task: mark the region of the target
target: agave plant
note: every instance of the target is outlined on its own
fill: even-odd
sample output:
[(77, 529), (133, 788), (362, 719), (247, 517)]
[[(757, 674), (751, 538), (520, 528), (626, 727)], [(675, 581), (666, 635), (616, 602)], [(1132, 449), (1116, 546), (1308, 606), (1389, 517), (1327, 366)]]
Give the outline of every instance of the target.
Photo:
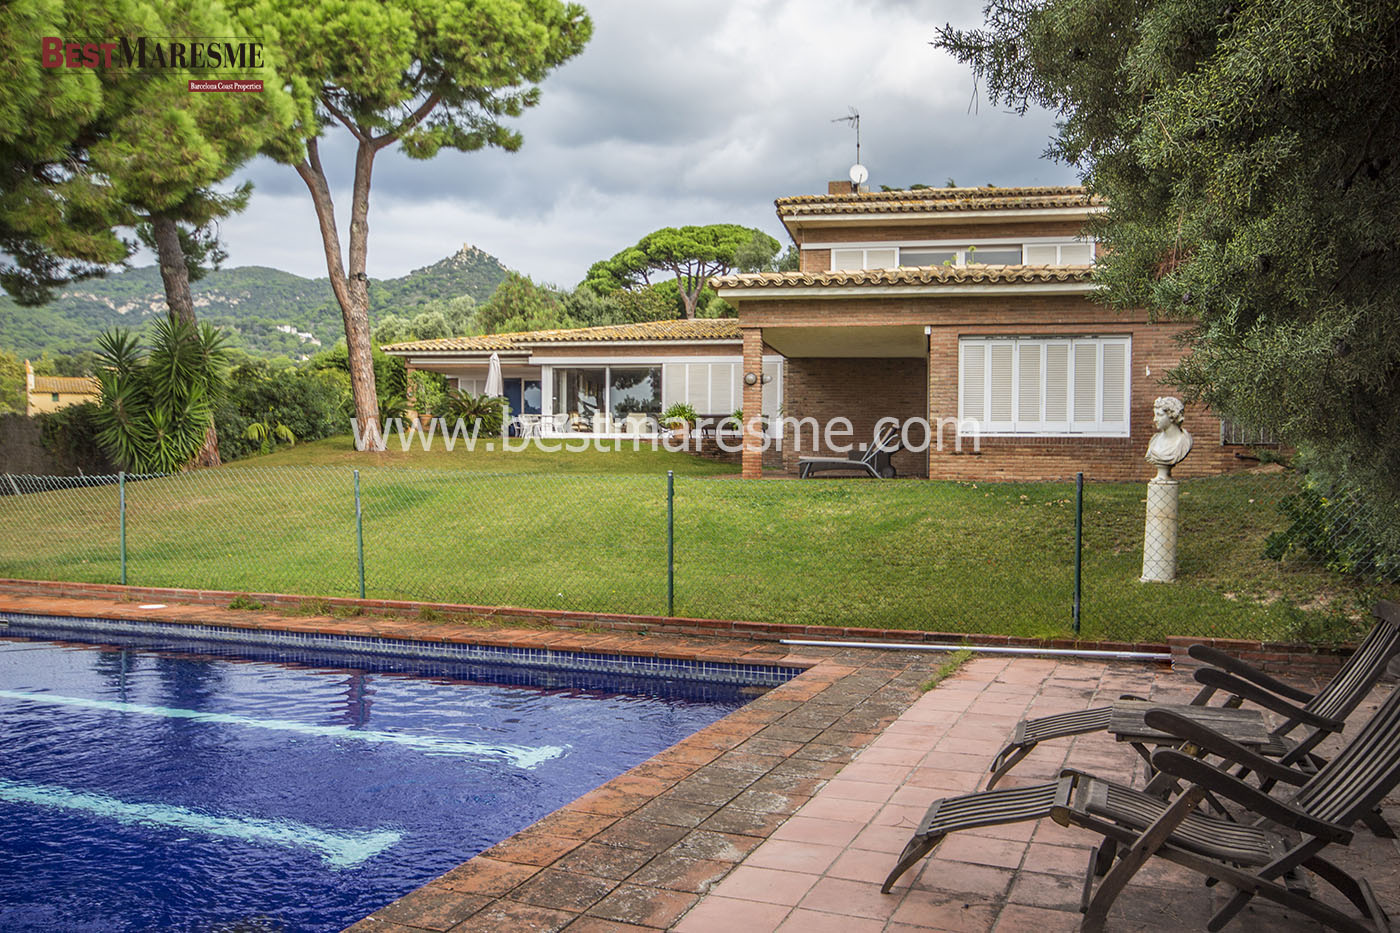
[(208, 324), (201, 326), (161, 318), (153, 326), (150, 352), (145, 351), (139, 338), (121, 329), (110, 330), (98, 338), (100, 396), (96, 415), (98, 444), (120, 467), (138, 473), (168, 473), (184, 469), (202, 449), (215, 406), (223, 390), (223, 374), (228, 355), (223, 336)]

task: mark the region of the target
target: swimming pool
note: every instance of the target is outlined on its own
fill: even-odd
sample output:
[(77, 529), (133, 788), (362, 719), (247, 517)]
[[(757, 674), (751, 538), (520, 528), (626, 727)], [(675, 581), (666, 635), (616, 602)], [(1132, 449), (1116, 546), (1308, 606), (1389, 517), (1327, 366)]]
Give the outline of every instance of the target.
[(341, 929), (747, 702), (756, 690), (730, 684), (513, 667), (474, 662), (336, 655), (290, 648), (161, 642), (128, 635), (103, 636), (98, 646), (0, 630), (0, 928), (9, 931), (324, 931)]

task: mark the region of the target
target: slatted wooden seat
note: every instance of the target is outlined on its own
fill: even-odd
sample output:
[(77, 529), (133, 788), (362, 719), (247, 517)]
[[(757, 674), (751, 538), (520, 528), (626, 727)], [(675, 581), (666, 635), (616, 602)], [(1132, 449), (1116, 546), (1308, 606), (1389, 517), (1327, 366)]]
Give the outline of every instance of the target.
[[(1400, 604), (1382, 600), (1375, 609), (1376, 622), (1365, 639), (1330, 682), (1314, 695), (1286, 683), (1237, 658), (1203, 644), (1190, 647), (1190, 656), (1209, 665), (1197, 671), (1194, 678), (1203, 685), (1191, 704), (1206, 705), (1218, 692), (1229, 694), (1228, 706), (1247, 701), (1284, 716), (1264, 753), (1309, 772), (1321, 762), (1313, 752), (1319, 742), (1342, 728), (1348, 715), (1363, 700), (1386, 669), (1390, 660), (1400, 654)], [(991, 789), (1042, 741), (1107, 729), (1112, 707), (1096, 707), (1080, 711), (1024, 720), (1016, 726), (1006, 746), (993, 759), (986, 788)]]
[[(887, 894), (903, 873), (934, 850), (950, 832), (1049, 817), (1062, 825), (1081, 827), (1104, 837), (1085, 872), (1082, 931), (1100, 931), (1112, 903), (1148, 857), (1161, 857), (1235, 887), (1235, 895), (1213, 916), (1208, 929), (1221, 930), (1255, 895), (1263, 897), (1343, 931), (1388, 931), (1388, 919), (1365, 880), (1353, 878), (1321, 854), (1329, 845), (1350, 843), (1353, 824), (1372, 812), (1400, 782), (1400, 690), (1396, 688), (1350, 742), (1310, 777), (1267, 759), (1264, 766), (1298, 787), (1274, 796), (1222, 769), (1174, 748), (1153, 753), (1153, 766), (1186, 786), (1167, 800), (1080, 771), (1065, 771), (1057, 781), (1021, 788), (1003, 788), (938, 800), (931, 806), (881, 888)], [(1241, 752), (1233, 742), (1178, 714), (1157, 708), (1146, 715), (1148, 724), (1225, 758)], [(1312, 898), (1300, 885), (1306, 878), (1301, 868), (1337, 889), (1358, 911), (1359, 918)], [(1247, 823), (1210, 815), (1199, 808), (1208, 795), (1230, 800), (1255, 819)]]

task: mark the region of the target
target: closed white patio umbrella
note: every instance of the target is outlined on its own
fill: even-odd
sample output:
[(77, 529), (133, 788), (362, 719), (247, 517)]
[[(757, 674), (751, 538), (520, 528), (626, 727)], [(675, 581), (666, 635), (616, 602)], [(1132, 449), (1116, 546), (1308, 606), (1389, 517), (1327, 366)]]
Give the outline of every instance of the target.
[(493, 351), (489, 359), (488, 373), (485, 385), (484, 394), (490, 397), (498, 397), (503, 395), (504, 391), (502, 371), (499, 355)]

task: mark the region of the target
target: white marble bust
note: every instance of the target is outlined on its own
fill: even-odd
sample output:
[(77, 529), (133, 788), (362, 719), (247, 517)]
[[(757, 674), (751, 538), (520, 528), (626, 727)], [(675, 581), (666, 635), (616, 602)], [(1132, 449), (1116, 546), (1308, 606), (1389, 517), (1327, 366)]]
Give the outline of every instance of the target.
[(1193, 438), (1182, 426), (1184, 419), (1184, 405), (1178, 397), (1158, 397), (1154, 403), (1154, 423), (1157, 429), (1150, 442), (1145, 458), (1147, 462), (1157, 467), (1156, 481), (1166, 481), (1170, 479), (1171, 468), (1186, 458), (1192, 448)]

